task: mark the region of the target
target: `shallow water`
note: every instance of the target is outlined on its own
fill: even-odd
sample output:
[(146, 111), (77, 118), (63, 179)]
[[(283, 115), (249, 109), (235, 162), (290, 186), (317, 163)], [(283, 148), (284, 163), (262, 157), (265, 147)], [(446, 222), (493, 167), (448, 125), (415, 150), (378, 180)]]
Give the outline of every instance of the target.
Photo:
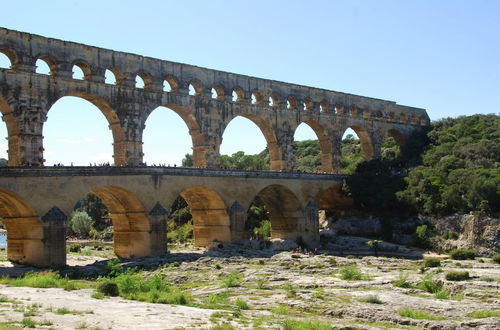
[(6, 237), (6, 233), (0, 233), (0, 248), (6, 248), (7, 242), (6, 243), (7, 238)]

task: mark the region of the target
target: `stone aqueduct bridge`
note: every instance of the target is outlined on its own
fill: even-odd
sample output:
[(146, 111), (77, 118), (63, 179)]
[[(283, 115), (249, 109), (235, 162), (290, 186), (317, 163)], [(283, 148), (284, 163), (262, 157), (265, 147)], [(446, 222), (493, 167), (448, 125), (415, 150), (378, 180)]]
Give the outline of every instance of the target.
[[(410, 133), (429, 122), (426, 110), (397, 105), (393, 102), (213, 70), (78, 44), (0, 28), (0, 51), (11, 59), (11, 69), (0, 69), (0, 110), (7, 126), (9, 146), (9, 165), (43, 164), (43, 126), (54, 103), (64, 96), (75, 96), (88, 100), (98, 107), (108, 120), (114, 142), (114, 161), (116, 165), (136, 165), (142, 162), (142, 136), (148, 115), (159, 106), (165, 106), (173, 110), (185, 121), (192, 139), (194, 166), (214, 168), (217, 164), (223, 132), (233, 118), (240, 116), (248, 118), (260, 128), (268, 144), (272, 171), (293, 169), (292, 143), (295, 130), (302, 123), (306, 123), (315, 131), (321, 146), (323, 172), (337, 172), (339, 167), (340, 143), (343, 134), (348, 127), (352, 128), (360, 138), (366, 159), (379, 156), (381, 139), (388, 133), (400, 144), (404, 144), (405, 139)], [(50, 75), (36, 74), (36, 63), (38, 59), (44, 60), (51, 69)], [(117, 84), (105, 84), (105, 70), (113, 71)], [(74, 66), (78, 66), (84, 73), (84, 80), (72, 79)], [(141, 77), (145, 83), (144, 88), (136, 88), (136, 76)], [(194, 87), (195, 95), (189, 95), (189, 85)], [(172, 89), (168, 92), (164, 91), (164, 83)]]
[[(258, 126), (267, 140), (272, 171), (287, 171), (293, 169), (292, 143), (295, 130), (302, 123), (309, 125), (317, 135), (322, 153), (322, 168), (324, 172), (339, 173), (340, 139), (347, 128), (352, 128), (360, 138), (365, 160), (379, 156), (381, 141), (385, 135), (390, 134), (402, 146), (410, 134), (430, 123), (425, 110), (398, 105), (394, 102), (235, 74), (99, 48), (0, 28), (0, 51), (10, 59), (11, 68), (0, 69), (0, 111), (8, 132), (8, 168), (0, 170), (0, 214), (8, 230), (9, 258), (15, 261), (38, 265), (59, 265), (65, 262), (64, 235), (65, 219), (76, 202), (88, 191), (98, 195), (110, 210), (115, 230), (115, 252), (122, 257), (144, 256), (163, 253), (166, 209), (179, 194), (188, 202), (194, 218), (196, 244), (203, 245), (213, 240), (232, 241), (240, 238), (248, 207), (255, 196), (259, 195), (269, 208), (273, 237), (300, 237), (313, 246), (318, 239), (317, 209), (349, 205), (338, 193), (341, 176), (268, 172), (232, 172), (216, 170), (219, 157), (219, 150), (225, 128), (237, 116), (248, 118)], [(76, 96), (91, 102), (100, 109), (106, 118), (113, 136), (114, 163), (120, 167), (106, 169), (62, 168), (19, 168), (24, 165), (38, 166), (44, 164), (43, 129), (52, 105), (64, 96)], [(143, 162), (142, 137), (147, 117), (159, 106), (165, 106), (176, 112), (188, 126), (192, 142), (194, 166), (205, 169), (176, 170), (170, 169), (133, 168)], [(36, 73), (36, 60), (44, 60), (50, 66), (50, 75)], [(109, 85), (105, 80), (106, 69), (113, 72), (117, 82)], [(84, 79), (73, 79), (75, 65), (83, 71)], [(141, 89), (135, 84), (138, 75), (145, 83)]]
[(89, 191), (100, 197), (109, 210), (114, 227), (114, 238), (115, 252), (118, 256), (126, 258), (160, 255), (166, 252), (166, 223), (169, 207), (179, 195), (186, 199), (193, 217), (195, 245), (205, 246), (214, 240), (222, 242), (232, 242), (245, 238), (245, 223), (248, 209), (257, 195), (267, 207), (272, 228), (272, 237), (296, 239), (300, 237), (307, 245), (316, 246), (319, 242), (318, 209), (343, 209), (352, 207), (352, 200), (342, 197), (340, 189), (344, 176), (332, 174), (318, 174), (260, 171), (229, 171), (210, 169), (168, 168), (152, 167), (137, 168), (117, 167), (77, 167), (31, 168), (7, 167), (0, 169), (0, 212), (8, 233), (8, 258), (17, 262), (41, 266), (66, 264), (65, 236), (67, 215), (71, 213), (77, 202)]

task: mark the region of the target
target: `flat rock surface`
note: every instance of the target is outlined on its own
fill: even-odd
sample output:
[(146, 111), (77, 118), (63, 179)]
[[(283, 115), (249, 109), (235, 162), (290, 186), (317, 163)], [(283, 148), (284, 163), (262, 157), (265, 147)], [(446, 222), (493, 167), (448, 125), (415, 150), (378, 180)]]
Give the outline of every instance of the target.
[[(364, 256), (338, 256), (336, 251), (321, 251), (315, 255), (296, 252), (283, 252), (247, 249), (240, 246), (229, 246), (214, 251), (186, 248), (174, 250), (166, 256), (122, 261), (122, 267), (137, 267), (145, 270), (140, 272), (141, 276), (160, 275), (171, 284), (187, 291), (192, 298), (191, 305), (202, 308), (132, 301), (120, 297), (92, 298), (94, 289), (68, 291), (52, 288), (43, 289), (0, 285), (0, 330), (3, 321), (10, 326), (21, 326), (22, 319), (28, 317), (37, 323), (36, 328), (71, 329), (136, 329), (209, 328), (217, 325), (232, 326), (237, 329), (282, 329), (291, 320), (313, 321), (339, 328), (377, 329), (381, 328), (414, 329), (426, 328), (435, 329), (500, 329), (500, 265), (494, 264), (490, 258), (477, 258), (473, 260), (450, 260), (444, 255), (432, 255), (442, 259), (440, 267), (423, 268), (423, 260), (414, 258), (423, 251), (408, 251), (408, 258), (366, 256), (367, 250), (361, 251)], [(92, 256), (92, 248), (86, 247), (81, 253), (68, 255), (69, 272), (85, 274), (94, 280), (102, 271), (108, 257), (102, 251)], [(9, 262), (0, 262), (0, 275), (17, 275), (37, 269), (13, 267)], [(420, 285), (427, 275), (446, 293), (442, 296), (424, 291)], [(451, 271), (468, 271), (471, 279), (461, 281), (447, 281), (444, 276)], [(343, 277), (346, 268), (355, 268), (361, 277), (347, 280)], [(422, 318), (404, 316), (403, 310), (428, 313)], [(404, 277), (409, 287), (397, 287), (393, 282)], [(232, 285), (227, 285), (228, 278), (236, 274), (237, 278)], [(61, 314), (56, 310), (66, 308), (69, 313)], [(248, 309), (238, 304), (238, 300), (247, 303)], [(210, 305), (210, 300), (226, 297)], [(398, 247), (398, 253), (408, 248)], [(480, 312), (487, 315), (476, 316)]]

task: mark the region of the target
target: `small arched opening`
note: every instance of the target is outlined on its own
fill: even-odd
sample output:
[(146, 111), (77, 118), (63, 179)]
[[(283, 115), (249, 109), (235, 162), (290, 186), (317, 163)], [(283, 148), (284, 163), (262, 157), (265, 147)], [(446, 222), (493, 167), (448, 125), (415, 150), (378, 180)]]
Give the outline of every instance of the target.
[(16, 58), (14, 53), (8, 50), (2, 49), (0, 49), (0, 68), (6, 69), (10, 69), (14, 66), (16, 62)]
[(224, 100), (224, 89), (222, 86), (216, 85), (211, 90), (211, 97), (214, 99), (220, 100)]
[(237, 87), (233, 89), (232, 96), (232, 101), (235, 102), (244, 102), (245, 98), (245, 96), (244, 92), (242, 88)]
[(179, 85), (177, 79), (171, 76), (170, 76), (166, 78), (163, 83), (163, 91), (168, 92), (175, 93), (178, 91)]
[(320, 103), (320, 112), (322, 113), (326, 113), (330, 112), (329, 109), (328, 102), (326, 100), (322, 100)]
[(297, 99), (293, 96), (289, 96), (287, 99), (287, 108), (293, 110), (297, 110), (298, 108), (298, 104)]
[(139, 72), (136, 77), (136, 83), (135, 87), (141, 89), (151, 90), (152, 88), (152, 79), (150, 75), (146, 73), (142, 72)]
[(41, 56), (36, 60), (35, 65), (36, 67), (35, 72), (38, 74), (52, 75), (52, 76), (56, 75), (57, 71), (57, 67), (55, 61), (51, 58), (47, 56)]
[(113, 68), (111, 68), (105, 70), (105, 82), (106, 84), (115, 85), (120, 85), (122, 77), (120, 73), (117, 69)]
[(202, 84), (198, 81), (193, 81), (189, 84), (188, 89), (188, 94), (192, 96), (201, 96), (202, 94)]
[(91, 70), (88, 64), (87, 64), (83, 62), (77, 62), (73, 65), (72, 72), (72, 77), (73, 79), (82, 80), (89, 80), (91, 75)]

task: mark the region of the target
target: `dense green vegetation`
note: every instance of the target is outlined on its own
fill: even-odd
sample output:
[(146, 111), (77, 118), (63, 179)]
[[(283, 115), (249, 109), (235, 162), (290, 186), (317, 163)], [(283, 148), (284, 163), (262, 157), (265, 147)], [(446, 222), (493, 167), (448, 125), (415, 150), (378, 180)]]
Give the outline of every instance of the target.
[(405, 190), (398, 194), (399, 198), (413, 207), (417, 212), (425, 214), (443, 214), (476, 212), (487, 213), (499, 212), (500, 206), (500, 115), (476, 115), (468, 117), (449, 118), (438, 121), (433, 124), (433, 129), (428, 133), (429, 141), (428, 147), (422, 158), (422, 164), (410, 171), (406, 180), (407, 186)]

